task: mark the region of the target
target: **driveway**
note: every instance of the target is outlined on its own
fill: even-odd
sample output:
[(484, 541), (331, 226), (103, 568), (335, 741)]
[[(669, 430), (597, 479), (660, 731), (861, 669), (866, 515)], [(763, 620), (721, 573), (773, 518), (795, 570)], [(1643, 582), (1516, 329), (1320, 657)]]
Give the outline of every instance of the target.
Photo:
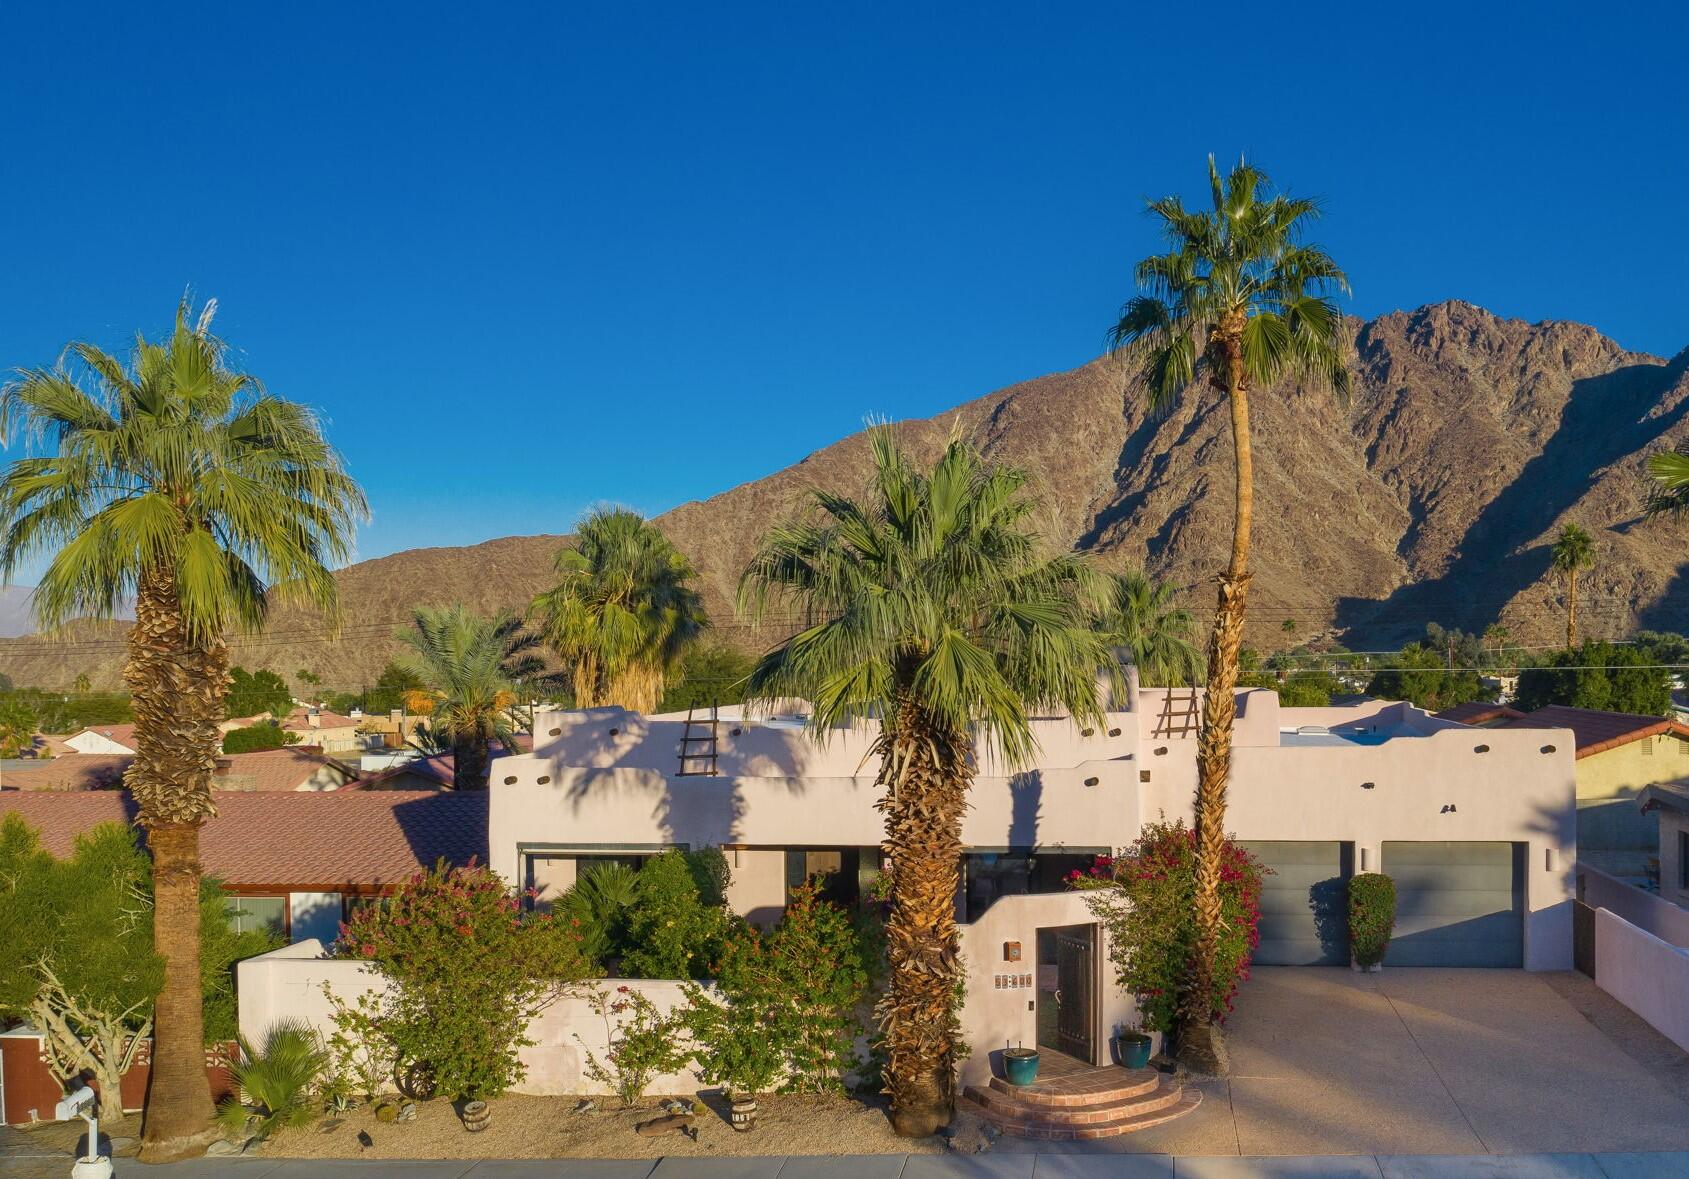
[[(1689, 1150), (1689, 1063), (1684, 1054), (1579, 975), (1546, 975), (1507, 970), (1393, 969), (1367, 976), (1337, 968), (1263, 967), (1245, 984), (1228, 1028), (1233, 1075), (1204, 1085), (1205, 1101), (1191, 1116), (1123, 1138), (1070, 1146), (1075, 1152), (1153, 1152), (1180, 1155), (1430, 1155)], [(1032, 1149), (1004, 1139), (998, 1150)], [(1063, 1145), (1042, 1143), (1036, 1149), (1048, 1153)]]

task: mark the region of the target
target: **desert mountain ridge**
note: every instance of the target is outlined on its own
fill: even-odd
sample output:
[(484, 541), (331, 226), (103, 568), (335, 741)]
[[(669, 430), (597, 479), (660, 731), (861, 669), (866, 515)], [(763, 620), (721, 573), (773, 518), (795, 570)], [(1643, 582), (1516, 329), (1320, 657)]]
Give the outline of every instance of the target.
[[(1590, 637), (1617, 637), (1639, 627), (1689, 630), (1689, 586), (1682, 569), (1689, 523), (1643, 519), (1648, 453), (1689, 444), (1689, 347), (1670, 360), (1629, 351), (1585, 324), (1504, 319), (1467, 303), (1452, 301), (1353, 322), (1353, 395), (1346, 409), (1324, 391), (1294, 386), (1257, 392), (1252, 399), (1256, 484), (1251, 640), (1280, 646), (1286, 619), (1298, 638), (1333, 633), (1358, 649), (1392, 648), (1422, 633), (1427, 621), (1476, 631), (1499, 621), (1517, 642), (1550, 644), (1563, 638), (1562, 590), (1546, 576), (1548, 542), (1564, 523), (1576, 521), (1596, 536), (1597, 564), (1580, 591), (1581, 629)], [(1104, 356), (1075, 369), (1008, 386), (937, 416), (899, 425), (907, 447), (929, 456), (957, 429), (996, 459), (1024, 467), (1037, 478), (1046, 504), (1042, 530), (1053, 544), (1089, 551), (1105, 564), (1134, 563), (1177, 586), (1205, 615), (1211, 578), (1227, 552), (1233, 491), (1228, 418), (1220, 395), (1199, 381), (1164, 418), (1152, 418), (1118, 357)], [(264, 636), (237, 639), (232, 658), (248, 667), (314, 671), (329, 688), (353, 689), (372, 680), (393, 651), (393, 634), (413, 605), (462, 601), (481, 609), (520, 609), (549, 582), (561, 536), (504, 537), (469, 546), (411, 550), (355, 564), (338, 573), (344, 611), (339, 638), (330, 640), (318, 619), (280, 611)], [(735, 618), (731, 605), (738, 575), (767, 525), (797, 510), (810, 487), (856, 490), (865, 481), (866, 443), (860, 432), (823, 448), (790, 467), (663, 514), (655, 520), (694, 562), (722, 638), (749, 648), (780, 637), (779, 619), (758, 630)], [(0, 639), (0, 670), (21, 684), (61, 688), (85, 671), (97, 685), (118, 683), (125, 625), (85, 623), (62, 638)]]

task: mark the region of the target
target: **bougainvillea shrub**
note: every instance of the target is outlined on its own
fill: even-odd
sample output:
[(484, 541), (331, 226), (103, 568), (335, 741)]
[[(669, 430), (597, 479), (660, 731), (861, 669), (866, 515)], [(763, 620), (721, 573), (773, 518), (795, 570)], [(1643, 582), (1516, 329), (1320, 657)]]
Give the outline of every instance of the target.
[(529, 1020), (586, 972), (576, 930), (548, 914), (525, 911), (520, 894), (510, 891), (498, 875), (474, 863), (460, 868), (441, 867), (412, 877), (381, 903), (363, 909), (341, 928), (340, 954), (368, 960), (392, 985), (363, 1028), (385, 1039), (401, 1081), (452, 1098), (485, 1098), (501, 1094), (524, 1075), (517, 1051), (532, 1042), (524, 1037)]
[(1348, 891), (1351, 952), (1357, 964), (1363, 967), (1370, 967), (1382, 962), (1393, 933), (1396, 907), (1396, 892), (1392, 878), (1382, 873), (1360, 873), (1351, 878)]
[[(1172, 1032), (1177, 1024), (1180, 992), (1190, 976), (1190, 959), (1196, 942), (1195, 901), (1196, 833), (1177, 820), (1145, 824), (1136, 843), (1113, 857), (1099, 857), (1089, 870), (1070, 873), (1069, 886), (1090, 892), (1088, 904), (1109, 935), (1109, 951), (1119, 984), (1136, 998), (1144, 1030)], [(1249, 977), (1251, 956), (1259, 944), (1259, 905), (1263, 874), (1269, 870), (1229, 838), (1224, 845), (1221, 885), (1222, 923), (1211, 1001), (1214, 1017), (1222, 1021), (1230, 1011), (1239, 985)]]

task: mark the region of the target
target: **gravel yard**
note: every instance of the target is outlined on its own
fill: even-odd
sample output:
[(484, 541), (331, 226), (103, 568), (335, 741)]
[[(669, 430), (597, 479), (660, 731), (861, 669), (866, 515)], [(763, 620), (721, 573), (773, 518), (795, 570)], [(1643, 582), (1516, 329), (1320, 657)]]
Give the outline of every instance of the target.
[[(649, 1138), (635, 1134), (634, 1124), (662, 1115), (653, 1098), (635, 1110), (618, 1109), (614, 1098), (600, 1098), (597, 1111), (573, 1114), (576, 1098), (508, 1095), (491, 1101), (491, 1124), (483, 1133), (466, 1133), (452, 1104), (443, 1100), (419, 1103), (415, 1121), (379, 1124), (367, 1106), (344, 1114), (338, 1127), (325, 1132), (326, 1118), (308, 1128), (285, 1132), (256, 1151), (267, 1157), (329, 1158), (334, 1157), (465, 1159), (474, 1158), (653, 1158), (661, 1156), (714, 1156), (943, 1153), (943, 1139), (909, 1140), (894, 1136), (881, 1104), (840, 1096), (776, 1096), (759, 1099), (759, 1125), (749, 1133), (736, 1133), (727, 1122), (727, 1104), (712, 1092), (698, 1097), (697, 1140), (675, 1133)], [(375, 1145), (365, 1148), (357, 1141), (360, 1130), (368, 1134)]]

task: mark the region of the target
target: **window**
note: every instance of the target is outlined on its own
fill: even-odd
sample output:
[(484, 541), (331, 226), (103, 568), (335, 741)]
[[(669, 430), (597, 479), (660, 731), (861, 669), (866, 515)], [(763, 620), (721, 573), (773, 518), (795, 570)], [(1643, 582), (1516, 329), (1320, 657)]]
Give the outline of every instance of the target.
[(1003, 851), (980, 851), (963, 854), (962, 897), (959, 906), (960, 920), (969, 924), (977, 921), (996, 900), (1004, 896), (1065, 892), (1067, 876), (1073, 871), (1089, 869), (1096, 855), (1106, 854), (1106, 849), (1068, 849), (1058, 852), (1046, 852), (1023, 848), (1011, 848)]
[(867, 857), (858, 848), (812, 848), (808, 849), (787, 849), (786, 854), (786, 896), (789, 904), (792, 890), (811, 878), (820, 877), (820, 898), (841, 906), (854, 905), (860, 898), (862, 891), (861, 875), (864, 864), (877, 871), (877, 858), (869, 848)]
[(278, 936), (285, 936), (287, 929), (287, 919), (289, 900), (286, 896), (240, 896), (228, 896), (226, 913), (231, 929), (238, 933), (266, 929)]

